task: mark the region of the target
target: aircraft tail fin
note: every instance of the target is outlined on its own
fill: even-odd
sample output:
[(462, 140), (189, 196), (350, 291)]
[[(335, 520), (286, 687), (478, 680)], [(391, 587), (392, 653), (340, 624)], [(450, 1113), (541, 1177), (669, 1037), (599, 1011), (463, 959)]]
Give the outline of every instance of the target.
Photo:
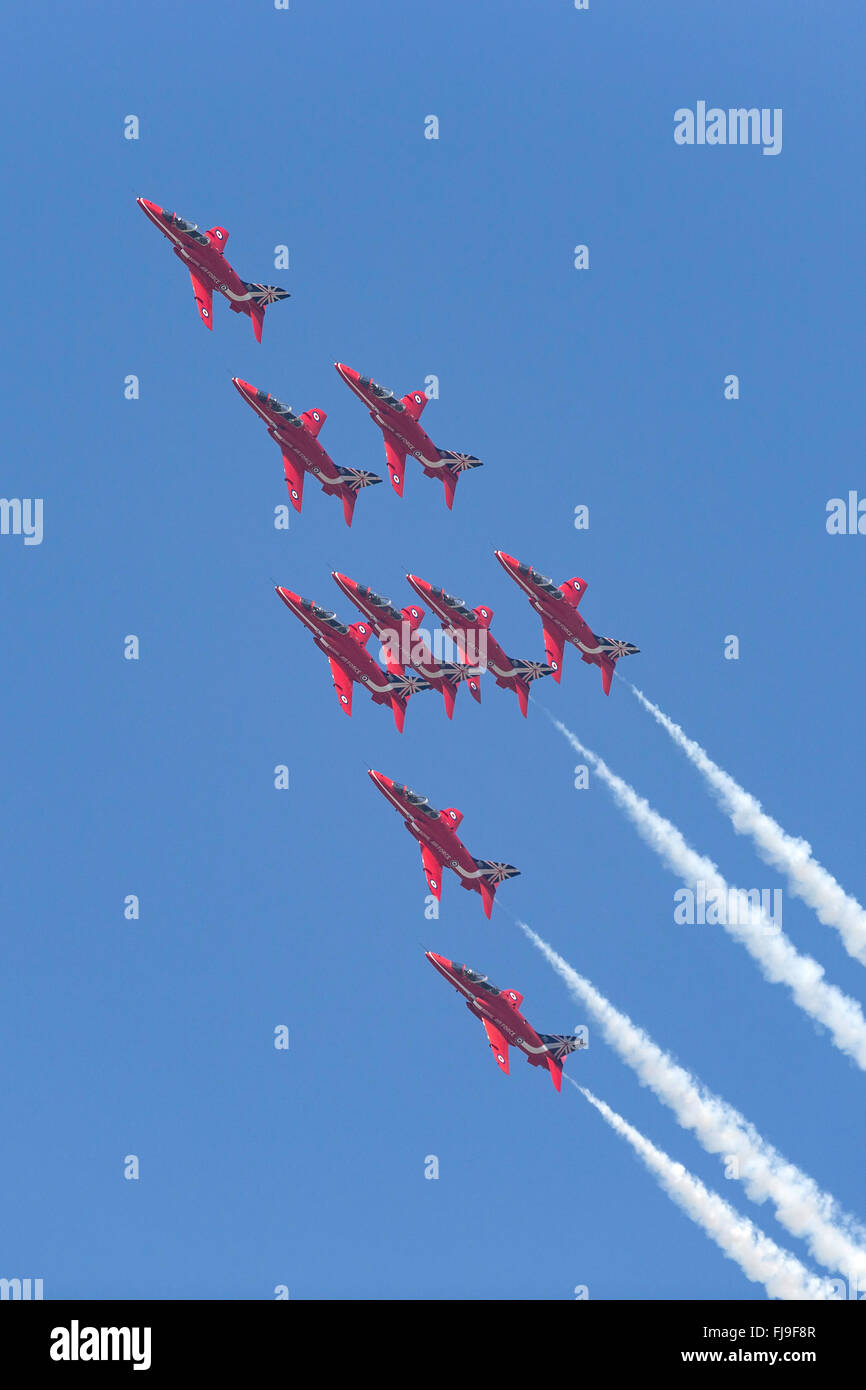
[(545, 676), (556, 674), (555, 668), (542, 662), (525, 659), (518, 659), (510, 658), (515, 675), (514, 688), (518, 698), (522, 714), (526, 717), (528, 710), (529, 691), (530, 683)]
[(361, 470), (341, 468), (338, 472), (337, 484), (342, 500), (345, 520), (347, 526), (351, 526), (358, 493), (361, 488), (376, 484), (382, 481), (378, 475)]
[(289, 292), (274, 286), (268, 286), (254, 282), (243, 282), (245, 289), (249, 292), (250, 297), (247, 303), (254, 330), (254, 334), (257, 342), (261, 342), (265, 310), (266, 306), (286, 298), (290, 297)]
[(475, 859), (476, 866), (483, 871), (478, 881), (483, 903), (485, 915), (490, 919), (496, 889), (500, 883), (511, 877), (519, 876), (520, 871), (513, 866), (505, 863), (480, 859)]
[(621, 657), (639, 653), (639, 649), (632, 644), (622, 641), (599, 636), (594, 634), (596, 642), (600, 649), (598, 661), (601, 670), (604, 693), (609, 696), (616, 663)]
[(413, 674), (409, 674), (401, 666), (399, 670), (389, 672), (392, 678), (388, 690), (398, 732), (402, 732), (408, 701), (413, 694), (430, 688), (429, 684), (423, 677)]
[(482, 466), (482, 461), (474, 456), (440, 448), (439, 453), (440, 459), (446, 462), (446, 467), (441, 471), (440, 476), (445, 489), (446, 499), (446, 505), (450, 511), (452, 507), (458, 479), (462, 472)]

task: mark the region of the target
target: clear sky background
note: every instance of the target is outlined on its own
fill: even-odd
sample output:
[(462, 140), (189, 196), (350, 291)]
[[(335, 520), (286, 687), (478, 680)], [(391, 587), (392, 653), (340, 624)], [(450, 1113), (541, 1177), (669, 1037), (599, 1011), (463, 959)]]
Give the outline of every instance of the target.
[[(6, 158), (3, 496), (45, 498), (44, 544), (3, 536), (3, 969), (0, 981), (2, 1276), (43, 1277), (46, 1297), (266, 1298), (424, 1297), (569, 1299), (584, 1284), (593, 1299), (765, 1297), (675, 1206), (580, 1095), (513, 1057), (508, 1079), (494, 1065), (481, 1028), (423, 958), (429, 947), (520, 990), (537, 1029), (568, 1033), (587, 1018), (508, 917), (517, 913), (847, 1207), (863, 1216), (863, 1077), (720, 928), (675, 926), (672, 877), (634, 834), (599, 783), (573, 790), (574, 754), (536, 707), (524, 722), (513, 696), (486, 683), (480, 708), (462, 690), (451, 725), (436, 694), (412, 700), (404, 734), (357, 689), (353, 719), (342, 715), (323, 656), (272, 593), (278, 582), (354, 617), (329, 575), (336, 568), (405, 604), (409, 569), (494, 612), (493, 631), (510, 655), (542, 656), (540, 624), (492, 556), (501, 547), (555, 577), (588, 580), (582, 611), (595, 630), (641, 647), (621, 668), (730, 770), (859, 897), (865, 896), (863, 808), (864, 538), (826, 535), (825, 502), (863, 484), (863, 7), (775, 0), (707, 7), (686, 3), (442, 0), (434, 6), (293, 0), (289, 12), (226, 0), (172, 4), (7, 10), (2, 103)], [(438, 444), (479, 455), (486, 466), (460, 480), (454, 512), (410, 459), (402, 501), (385, 484), (360, 495), (352, 530), (312, 480), (288, 533), (273, 530), (273, 509), (286, 500), (279, 452), (230, 384), (237, 374), (294, 405), (328, 412), (321, 440), (338, 463), (385, 472), (381, 435), (332, 369), (339, 358), (401, 393), (440, 378), (423, 423)], [(542, 682), (535, 695), (745, 887), (782, 886), (714, 807), (692, 770), (620, 682), (605, 700), (598, 673), (568, 652), (562, 686)], [(468, 849), (521, 867), (492, 922), (448, 874), (439, 921), (427, 921), (419, 852), (364, 773), (371, 766), (462, 812)], [(227, 255), (243, 278), (285, 285), (293, 297), (267, 311), (263, 341), (217, 297), (212, 335), (201, 325), (187, 275), (134, 203), (137, 194), (231, 235)], [(594, 1032), (566, 1069), (790, 1248), (806, 1252), (742, 1195)], [(673, 111), (697, 103), (784, 108), (783, 149), (676, 147)], [(866, 976), (809, 910), (785, 896), (785, 929), (861, 1000)], [(741, 400), (723, 399), (725, 374), (740, 375)], [(124, 1155), (140, 1156), (140, 1181), (123, 1180)], [(575, 244), (589, 244), (590, 270), (572, 268)], [(122, 659), (128, 633), (142, 642), (139, 662)], [(726, 634), (740, 637), (740, 660), (722, 658)], [(141, 896), (140, 921), (122, 915), (128, 893)], [(274, 271), (274, 247), (286, 243), (292, 268)], [(140, 140), (122, 138), (127, 114), (140, 117)], [(590, 506), (590, 530), (573, 529), (578, 503)], [(128, 373), (140, 377), (140, 400), (123, 399)], [(290, 766), (290, 791), (272, 787), (280, 763)], [(290, 1028), (289, 1052), (272, 1047), (278, 1024)], [(439, 1157), (439, 1180), (424, 1180), (425, 1156)]]

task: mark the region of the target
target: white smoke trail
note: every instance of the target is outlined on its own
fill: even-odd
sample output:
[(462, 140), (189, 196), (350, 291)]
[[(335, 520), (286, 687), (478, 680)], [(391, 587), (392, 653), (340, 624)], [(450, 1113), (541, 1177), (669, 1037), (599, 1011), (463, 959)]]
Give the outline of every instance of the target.
[(709, 1189), (683, 1166), (657, 1147), (605, 1103), (585, 1088), (577, 1087), (616, 1132), (626, 1139), (674, 1202), (739, 1266), (750, 1281), (763, 1284), (771, 1297), (786, 1300), (828, 1300), (837, 1297), (832, 1284), (814, 1275), (794, 1256), (777, 1245), (747, 1218), (736, 1211), (720, 1196)]
[[(786, 984), (799, 1007), (828, 1029), (836, 1046), (866, 1071), (866, 1019), (858, 1002), (825, 980), (823, 967), (811, 957), (800, 953), (781, 929), (774, 926), (762, 911), (756, 909), (749, 922), (727, 921), (724, 929), (741, 942), (759, 964), (768, 981)], [(583, 744), (563, 723), (548, 714), (553, 724), (602, 779), (644, 840), (687, 886), (705, 881), (708, 891), (729, 902), (730, 887), (713, 862), (690, 847), (679, 830)]]
[(525, 923), (518, 920), (518, 925), (564, 981), (572, 995), (589, 1010), (607, 1042), (675, 1116), (680, 1125), (692, 1131), (706, 1152), (737, 1162), (737, 1174), (749, 1198), (758, 1203), (770, 1200), (777, 1220), (794, 1236), (805, 1240), (813, 1257), (827, 1269), (841, 1273), (853, 1288), (866, 1284), (866, 1231), (840, 1208), (834, 1198), (820, 1189), (814, 1180), (777, 1152), (742, 1114), (707, 1088), (660, 1047)]
[(785, 873), (790, 891), (815, 910), (820, 922), (838, 929), (848, 953), (866, 965), (866, 909), (843, 889), (833, 876), (814, 858), (809, 842), (788, 835), (775, 820), (764, 811), (760, 803), (710, 758), (699, 744), (687, 736), (681, 728), (632, 684), (631, 689), (639, 701), (668, 733), (710, 785), (737, 832), (751, 837), (763, 859)]

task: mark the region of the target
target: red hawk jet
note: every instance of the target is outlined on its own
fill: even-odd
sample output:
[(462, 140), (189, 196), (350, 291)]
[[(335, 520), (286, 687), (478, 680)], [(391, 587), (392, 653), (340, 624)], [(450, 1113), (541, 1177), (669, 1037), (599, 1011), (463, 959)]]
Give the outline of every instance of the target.
[(537, 1034), (519, 1011), (524, 996), (513, 990), (500, 990), (489, 982), (486, 976), (478, 974), (465, 965), (453, 962), (444, 957), (428, 951), (425, 956), (436, 969), (465, 998), (469, 1011), (481, 1021), (497, 1064), (505, 1073), (509, 1073), (508, 1043), (520, 1048), (531, 1065), (548, 1067), (556, 1090), (560, 1092), (564, 1059), (570, 1053), (586, 1046), (585, 1040), (576, 1035), (555, 1035)]
[(474, 456), (441, 449), (434, 444), (418, 422), (428, 399), (424, 391), (413, 391), (400, 399), (368, 377), (362, 377), (353, 369), (341, 363), (334, 363), (337, 373), (367, 407), (372, 418), (382, 431), (390, 480), (396, 493), (402, 497), (406, 456), (410, 454), (420, 462), (426, 476), (440, 479), (444, 485), (447, 508), (452, 508), (458, 478), (462, 472), (481, 466), (481, 461)]
[(337, 467), (318, 441), (318, 434), (327, 417), (324, 411), (313, 408), (298, 416), (280, 400), (238, 378), (231, 378), (241, 396), (266, 424), (269, 433), (282, 450), (284, 472), (291, 503), (297, 513), (301, 512), (305, 471), (319, 480), (325, 494), (342, 497), (346, 525), (350, 526), (359, 489), (382, 482), (378, 475), (362, 470)]
[(261, 342), (265, 306), (290, 296), (282, 288), (242, 281), (223, 255), (229, 234), (225, 228), (215, 227), (203, 233), (193, 224), (143, 198), (138, 198), (137, 203), (145, 214), (169, 240), (176, 255), (185, 262), (190, 274), (195, 298), (202, 319), (208, 329), (212, 329), (212, 297), (214, 288), (226, 297), (233, 312), (246, 314), (251, 318), (256, 341)]
[(331, 575), (342, 591), (369, 620), (385, 651), (387, 669), (396, 673), (410, 665), (434, 690), (440, 691), (444, 699), (448, 718), (452, 719), (458, 687), (465, 681), (476, 700), (480, 700), (480, 670), (459, 662), (441, 662), (435, 657), (418, 631), (425, 610), (413, 603), (399, 611), (386, 599), (371, 589), (334, 570)]
[(640, 652), (637, 647), (627, 642), (596, 635), (576, 610), (588, 585), (583, 579), (576, 577), (563, 582), (559, 588), (547, 577), (502, 551), (495, 551), (496, 557), (510, 577), (523, 589), (542, 620), (546, 654), (557, 683), (561, 680), (564, 645), (568, 641), (579, 650), (583, 661), (600, 667), (604, 692), (609, 695), (615, 664), (621, 657)]
[(488, 606), (480, 606), (472, 611), (460, 600), (417, 576), (410, 574), (406, 576), (411, 586), (430, 606), (442, 620), (446, 632), (454, 638), (465, 662), (489, 670), (494, 676), (498, 686), (515, 691), (523, 716), (527, 715), (530, 686), (533, 681), (554, 673), (554, 668), (542, 662), (508, 657), (489, 630), (493, 614)]
[(437, 900), (441, 900), (442, 872), (446, 866), (458, 875), (463, 887), (477, 892), (481, 895), (485, 915), (490, 919), (496, 887), (504, 880), (518, 875), (520, 871), (509, 864), (473, 858), (456, 834), (463, 817), (460, 811), (452, 807), (437, 811), (421, 796), (377, 771), (370, 770), (369, 775), (379, 790), (404, 818), (406, 827), (420, 844), (423, 867), (430, 891)]
[(276, 593), (293, 614), (300, 619), (312, 634), (315, 644), (328, 656), (334, 685), (340, 702), (346, 713), (351, 716), (353, 685), (356, 681), (366, 687), (375, 703), (391, 705), (398, 731), (402, 732), (408, 700), (412, 694), (427, 688), (426, 682), (420, 677), (403, 672), (390, 674), (382, 670), (365, 648), (373, 629), (369, 623), (356, 623), (349, 627), (340, 623), (335, 614), (283, 587), (276, 587)]

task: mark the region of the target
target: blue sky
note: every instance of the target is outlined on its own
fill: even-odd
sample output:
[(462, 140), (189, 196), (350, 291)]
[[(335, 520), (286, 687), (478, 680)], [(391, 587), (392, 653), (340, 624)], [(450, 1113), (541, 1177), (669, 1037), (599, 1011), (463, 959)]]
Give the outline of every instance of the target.
[[(423, 1297), (568, 1299), (583, 1284), (593, 1299), (764, 1297), (673, 1205), (594, 1111), (515, 1057), (508, 1079), (494, 1067), (481, 1029), (423, 958), (428, 947), (520, 990), (536, 1027), (564, 1033), (586, 1019), (504, 911), (491, 923), (449, 875), (438, 921), (426, 921), (420, 855), (364, 774), (371, 765), (462, 811), (469, 850), (522, 868), (499, 897), (847, 1207), (862, 1214), (862, 1077), (720, 929), (674, 926), (672, 879), (597, 785), (573, 790), (574, 755), (536, 708), (524, 723), (513, 697), (488, 684), (480, 708), (462, 691), (452, 725), (436, 695), (412, 700), (403, 734), (358, 691), (352, 720), (342, 716), (323, 658), (272, 593), (276, 582), (351, 614), (329, 576), (337, 568), (405, 604), (409, 569), (495, 611), (493, 632), (511, 655), (541, 656), (539, 624), (492, 556), (501, 547), (555, 577), (588, 580), (582, 611), (595, 629), (639, 645), (626, 671), (863, 898), (863, 538), (826, 535), (825, 502), (861, 485), (862, 185), (862, 8), (735, 2), (710, 13), (685, 4), (441, 3), (432, 8), (292, 0), (291, 10), (214, 2), (16, 12), (5, 46), (7, 338), (3, 496), (44, 498), (44, 543), (3, 536), (5, 966), (1, 981), (3, 1276), (44, 1277), (46, 1297), (272, 1298)], [(312, 482), (288, 533), (271, 525), (285, 494), (278, 452), (230, 386), (233, 374), (329, 417), (320, 439), (338, 463), (384, 472), (381, 436), (332, 369), (339, 358), (401, 392), (440, 378), (423, 422), (438, 444), (480, 455), (486, 466), (460, 480), (454, 512), (410, 461), (402, 501), (385, 485), (361, 495), (352, 530)], [(781, 886), (717, 811), (684, 761), (621, 684), (609, 698), (572, 651), (561, 683), (536, 695), (743, 886)], [(135, 205), (136, 194), (231, 233), (227, 256), (244, 278), (286, 285), (293, 298), (267, 312), (262, 346), (220, 298), (211, 335), (201, 326), (186, 275)], [(597, 1036), (567, 1069), (789, 1247), (796, 1243), (751, 1205)], [(697, 101), (784, 109), (784, 151), (675, 146), (672, 113)], [(785, 930), (861, 999), (864, 979), (830, 930), (785, 896)], [(741, 399), (723, 400), (725, 374), (740, 375)], [(141, 896), (141, 920), (123, 920), (127, 893)], [(141, 660), (122, 660), (127, 633), (141, 638)], [(572, 269), (575, 244), (590, 246), (590, 270)], [(290, 791), (273, 790), (273, 768), (290, 766)], [(123, 140), (125, 115), (140, 116), (141, 139)], [(725, 635), (740, 636), (740, 660), (723, 660)], [(122, 1178), (128, 1153), (140, 1156), (140, 1181)], [(588, 532), (571, 524), (577, 503), (591, 507)], [(277, 1024), (291, 1029), (288, 1053), (271, 1046)], [(278, 244), (290, 246), (290, 271), (272, 269)], [(123, 399), (126, 374), (140, 377), (140, 400)], [(439, 116), (440, 140), (424, 140), (426, 115)]]

